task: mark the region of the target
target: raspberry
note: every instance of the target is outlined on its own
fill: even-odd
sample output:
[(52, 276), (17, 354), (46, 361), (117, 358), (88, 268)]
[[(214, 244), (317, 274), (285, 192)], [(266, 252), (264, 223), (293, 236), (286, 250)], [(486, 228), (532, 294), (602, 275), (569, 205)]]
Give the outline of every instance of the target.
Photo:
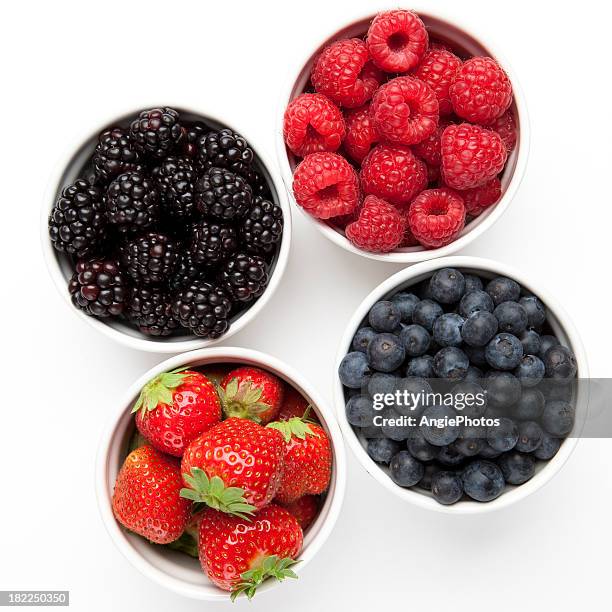
[(449, 89), (455, 77), (457, 71), (462, 64), (461, 60), (455, 55), (449, 51), (442, 49), (430, 49), (424, 56), (421, 62), (413, 75), (428, 85), (434, 92), (439, 104), (439, 112), (440, 116), (447, 116), (453, 113), (453, 109), (449, 93)]
[(354, 38), (337, 41), (325, 48), (315, 61), (313, 67), (311, 75), (312, 83), (316, 91), (326, 96), (336, 104), (349, 108), (354, 108), (362, 105), (371, 98), (383, 79), (382, 73), (369, 61), (369, 55), (366, 45), (362, 40)]
[(497, 133), (479, 126), (464, 123), (459, 125), (451, 125), (444, 130), (441, 139), (442, 161), (442, 177), (447, 186), (461, 190), (478, 186), (488, 181), (497, 175), (503, 168), (507, 158), (506, 148), (501, 138)]
[(456, 192), (446, 189), (430, 189), (422, 192), (410, 205), (408, 213), (408, 221), (410, 229), (417, 240), (427, 248), (439, 248), (452, 242), (464, 228), (466, 211), (462, 199)]
[(427, 166), (435, 168), (441, 166), (441, 137), (445, 128), (452, 124), (450, 122), (445, 120), (439, 124), (437, 130), (432, 134), (422, 141), (413, 146), (412, 149), (419, 158), (426, 162)]
[(392, 143), (412, 145), (422, 141), (434, 132), (438, 124), (438, 102), (435, 94), (429, 86), (413, 77), (404, 76), (395, 78), (379, 88), (373, 98), (370, 108), (370, 112), (375, 128), (381, 136)]
[(517, 138), (516, 126), (513, 114), (511, 110), (507, 110), (503, 115), (492, 122), (488, 127), (499, 134), (503, 141), (509, 154), (514, 148)]
[(324, 152), (307, 155), (294, 171), (293, 190), (297, 203), (314, 217), (324, 219), (351, 213), (358, 205), (360, 196), (358, 176), (354, 169), (344, 158), (337, 154)]
[(367, 46), (373, 61), (378, 67), (387, 72), (405, 72), (416, 66), (427, 49), (428, 43), (428, 33), (422, 21), (414, 12), (405, 10), (390, 10), (377, 15), (372, 22), (367, 34)]
[(339, 148), (345, 135), (345, 128), (344, 119), (339, 109), (328, 99), (324, 95), (318, 94), (305, 93), (292, 100), (286, 110), (284, 117), (283, 133), (286, 144), (293, 153), (302, 157), (312, 153), (323, 151), (333, 152)]
[(346, 135), (344, 141), (344, 148), (349, 156), (357, 162), (361, 163), (372, 147), (378, 140), (378, 135), (374, 128), (370, 115), (369, 104), (362, 107), (348, 111), (345, 116), (346, 126)]
[(463, 199), (467, 214), (473, 217), (480, 215), (485, 209), (498, 201), (501, 196), (501, 181), (496, 177), (481, 186), (461, 191), (458, 195)]
[(404, 237), (405, 221), (401, 214), (394, 206), (370, 194), (365, 199), (357, 220), (349, 224), (346, 228), (346, 237), (358, 248), (369, 251), (381, 253), (391, 251), (398, 247)]
[(375, 147), (363, 161), (360, 174), (361, 183), (364, 193), (374, 195), (394, 204), (405, 204), (426, 187), (427, 181), (427, 170), (425, 165), (422, 161), (415, 157), (410, 148), (403, 146), (395, 146), (382, 144)]
[(405, 221), (405, 226), (403, 238), (399, 246), (400, 248), (404, 248), (416, 246), (419, 246), (419, 242), (414, 236), (409, 226), (407, 215), (406, 214)]
[(449, 90), (451, 100), (455, 113), (468, 121), (485, 125), (489, 124), (504, 113), (509, 107), (512, 101), (512, 88), (509, 78), (496, 61), (489, 57), (473, 57), (465, 62), (457, 71), (454, 81)]

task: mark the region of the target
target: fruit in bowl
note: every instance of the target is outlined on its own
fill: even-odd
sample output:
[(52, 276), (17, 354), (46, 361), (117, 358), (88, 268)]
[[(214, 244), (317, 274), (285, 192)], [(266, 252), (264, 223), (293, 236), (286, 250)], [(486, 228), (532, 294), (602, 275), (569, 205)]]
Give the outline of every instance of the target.
[(314, 58), (309, 80), (302, 91), (288, 103), (284, 116), (283, 135), (287, 152), (299, 160), (294, 171), (292, 189), (296, 203), (315, 218), (331, 225), (358, 249), (372, 253), (388, 253), (407, 248), (437, 249), (455, 242), (468, 223), (500, 200), (503, 191), (500, 178), (518, 138), (514, 114), (512, 84), (502, 66), (492, 57), (475, 55), (455, 42), (435, 37), (415, 12), (399, 9), (379, 13), (362, 32), (331, 42)]
[(283, 215), (253, 150), (241, 135), (224, 126), (212, 126), (194, 116), (166, 107), (147, 109), (103, 130), (73, 183), (63, 185), (48, 218), (48, 232), (52, 246), (66, 257), (74, 273), (67, 286), (74, 306), (87, 315), (107, 321), (121, 319), (146, 336), (160, 338), (190, 334), (207, 339), (217, 339), (227, 332), (231, 324), (263, 295), (276, 264), (283, 228)]
[[(249, 365), (223, 364), (190, 369), (181, 368), (160, 374), (144, 386), (132, 409), (136, 431), (131, 438), (130, 449), (117, 476), (112, 497), (112, 507), (115, 518), (123, 527), (151, 542), (198, 558), (202, 569), (211, 582), (236, 597), (242, 593), (251, 599), (262, 582), (270, 578), (280, 580), (297, 577), (291, 568), (299, 560), (304, 534), (316, 518), (330, 484), (334, 457), (330, 439), (306, 400), (295, 389), (267, 370)], [(242, 538), (229, 537), (238, 531)]]

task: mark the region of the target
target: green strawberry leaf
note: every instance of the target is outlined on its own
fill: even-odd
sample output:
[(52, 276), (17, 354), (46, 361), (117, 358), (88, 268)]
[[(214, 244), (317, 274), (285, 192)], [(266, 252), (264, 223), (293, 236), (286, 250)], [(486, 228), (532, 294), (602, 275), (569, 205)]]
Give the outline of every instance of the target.
[(269, 423), (266, 427), (275, 429), (281, 432), (287, 444), (291, 439), (294, 436), (300, 439), (305, 439), (307, 435), (313, 435), (317, 437), (320, 436), (312, 430), (309, 422), (305, 421), (298, 417), (294, 417), (285, 421), (277, 421)]
[(280, 558), (276, 555), (270, 555), (263, 559), (259, 566), (242, 573), (240, 582), (232, 589), (230, 597), (233, 602), (239, 595), (244, 594), (249, 600), (253, 598), (258, 587), (268, 578), (274, 578), (281, 581), (287, 578), (297, 579), (298, 577), (290, 567), (300, 562), (291, 558)]
[(190, 375), (183, 373), (188, 367), (182, 367), (169, 372), (163, 373), (158, 376), (147, 383), (140, 392), (139, 396), (132, 409), (132, 414), (141, 411), (143, 417), (148, 412), (155, 410), (159, 404), (164, 404), (168, 405), (173, 403), (173, 390), (183, 384), (189, 379)]
[(232, 378), (227, 385), (225, 389), (219, 388), (218, 392), (223, 409), (224, 414), (228, 417), (235, 417), (249, 419), (257, 423), (261, 422), (260, 414), (270, 409), (270, 405), (260, 400), (263, 393), (263, 389), (254, 385), (251, 381), (239, 381), (238, 378)]

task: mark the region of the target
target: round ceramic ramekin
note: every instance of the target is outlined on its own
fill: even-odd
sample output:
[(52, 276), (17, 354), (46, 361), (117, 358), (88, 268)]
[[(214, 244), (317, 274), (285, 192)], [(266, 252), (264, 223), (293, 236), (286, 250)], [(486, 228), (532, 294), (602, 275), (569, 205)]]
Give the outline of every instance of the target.
[[(245, 348), (219, 347), (194, 351), (171, 357), (148, 371), (131, 386), (116, 407), (102, 436), (98, 452), (95, 481), (99, 510), (108, 533), (119, 550), (140, 572), (155, 582), (181, 595), (202, 600), (229, 600), (228, 593), (218, 588), (208, 580), (196, 559), (148, 542), (142, 537), (129, 533), (120, 526), (113, 516), (111, 501), (116, 477), (126, 455), (129, 441), (134, 431), (134, 419), (131, 409), (144, 384), (162, 372), (185, 366), (194, 367), (216, 364), (246, 364), (263, 368), (278, 376), (292, 386), (308, 400), (331, 440), (333, 452), (333, 464), (331, 482), (318, 516), (305, 533), (303, 549), (299, 557), (301, 562), (294, 567), (297, 574), (314, 558), (329, 536), (340, 513), (346, 482), (346, 457), (341, 432), (332, 410), (314, 388), (298, 372), (272, 356)], [(267, 581), (258, 590), (258, 595), (275, 587), (278, 581)], [(289, 581), (285, 581), (282, 588), (290, 588)]]
[(300, 160), (286, 148), (283, 138), (283, 116), (288, 103), (303, 92), (308, 83), (313, 62), (320, 51), (334, 40), (364, 35), (375, 14), (363, 15), (341, 28), (334, 28), (311, 49), (292, 72), (281, 98), (276, 127), (276, 149), (283, 180), (290, 198), (295, 205), (319, 230), (328, 239), (348, 251), (369, 258), (394, 263), (410, 264), (450, 255), (465, 247), (495, 223), (503, 214), (516, 194), (526, 169), (529, 147), (529, 122), (525, 99), (517, 78), (510, 64), (486, 38), (472, 32), (470, 28), (460, 23), (457, 19), (440, 16), (428, 8), (422, 10), (411, 6), (421, 17), (431, 35), (448, 42), (472, 55), (486, 55), (495, 58), (506, 71), (512, 83), (514, 94), (513, 110), (517, 127), (518, 136), (516, 145), (509, 157), (501, 178), (502, 198), (465, 226), (459, 237), (448, 245), (435, 249), (426, 249), (420, 246), (403, 248), (389, 253), (372, 253), (358, 249), (347, 239), (341, 231), (324, 221), (314, 218), (295, 202), (292, 189), (293, 173)]
[[(350, 350), (352, 338), (374, 303), (415, 285), (429, 277), (437, 270), (449, 267), (491, 278), (505, 276), (516, 280), (521, 286), (537, 295), (547, 307), (547, 321), (556, 336), (575, 353), (578, 368), (577, 375), (578, 379), (588, 379), (588, 369), (586, 355), (580, 338), (573, 324), (557, 300), (522, 273), (504, 264), (483, 258), (455, 256), (421, 263), (404, 269), (393, 275), (378, 286), (363, 300), (348, 323), (338, 350), (336, 370), (343, 358)], [(336, 373), (334, 385), (334, 399), (337, 417), (346, 440), (362, 466), (383, 486), (403, 500), (430, 510), (455, 514), (477, 514), (506, 507), (526, 497), (543, 486), (561, 469), (577, 444), (578, 437), (568, 437), (563, 441), (557, 454), (548, 462), (538, 462), (535, 477), (520, 486), (507, 486), (502, 495), (490, 502), (462, 501), (450, 506), (441, 505), (427, 491), (417, 488), (402, 488), (393, 482), (385, 468), (373, 461), (367, 454), (364, 438), (357, 434), (346, 418), (343, 386)], [(578, 385), (576, 401), (577, 410), (575, 431), (584, 420), (588, 404), (588, 385)]]
[[(291, 211), (279, 173), (268, 157), (249, 137), (248, 131), (223, 118), (179, 106), (174, 106), (187, 120), (200, 120), (213, 127), (228, 127), (241, 134), (255, 152), (257, 165), (268, 181), (275, 202), (282, 208), (284, 219), (283, 237), (271, 270), (269, 283), (261, 297), (249, 308), (233, 317), (230, 328), (220, 339), (205, 339), (188, 334), (159, 338), (148, 336), (119, 318), (103, 320), (87, 315), (73, 306), (67, 288), (73, 269), (69, 256), (54, 249), (48, 235), (48, 217), (63, 187), (75, 180), (94, 151), (99, 134), (110, 127), (126, 125), (141, 109), (128, 110), (104, 121), (69, 148), (67, 154), (59, 166), (50, 184), (42, 206), (41, 219), (41, 236), (43, 252), (50, 274), (58, 290), (73, 313), (81, 319), (108, 337), (128, 347), (149, 352), (166, 353), (177, 353), (210, 346), (227, 339), (242, 329), (259, 314), (279, 286), (288, 261), (291, 239)], [(141, 108), (151, 108), (156, 105), (148, 105)]]

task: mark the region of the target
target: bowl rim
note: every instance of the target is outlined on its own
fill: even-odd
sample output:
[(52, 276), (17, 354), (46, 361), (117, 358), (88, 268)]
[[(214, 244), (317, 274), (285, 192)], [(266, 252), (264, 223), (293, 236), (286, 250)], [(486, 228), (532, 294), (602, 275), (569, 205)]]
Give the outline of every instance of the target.
[[(276, 154), (282, 177), (291, 203), (328, 239), (348, 252), (371, 259), (391, 263), (411, 264), (451, 255), (467, 246), (498, 221), (514, 198), (523, 180), (527, 168), (530, 146), (530, 124), (525, 96), (515, 71), (508, 60), (486, 36), (482, 36), (465, 25), (461, 18), (424, 7), (413, 6), (410, 10), (414, 10), (417, 14), (443, 21), (464, 32), (480, 43), (503, 67), (509, 77), (513, 87), (514, 101), (520, 125), (520, 136), (516, 150), (516, 161), (512, 176), (500, 200), (492, 207), (482, 213), (480, 222), (464, 235), (446, 246), (434, 249), (383, 253), (372, 253), (357, 248), (343, 235), (321, 220), (315, 218), (296, 203), (292, 190), (293, 174), (290, 166), (283, 137), (283, 123), (284, 113), (296, 83), (296, 70), (293, 64), (290, 69), (279, 100), (275, 132)], [(310, 63), (319, 49), (343, 30), (362, 21), (370, 20), (379, 12), (399, 7), (390, 6), (376, 11), (360, 11), (350, 22), (344, 21), (340, 24), (328, 30), (326, 35), (318, 39), (318, 44), (309, 48), (303, 55), (297, 70), (301, 70)]]
[[(336, 420), (334, 410), (308, 381), (292, 367), (273, 356), (256, 350), (239, 347), (215, 347), (186, 352), (171, 357), (150, 368), (135, 381), (121, 397), (111, 414), (101, 436), (96, 457), (95, 486), (98, 508), (107, 532), (116, 546), (128, 561), (149, 579), (181, 595), (202, 600), (229, 600), (226, 592), (215, 587), (214, 595), (210, 593), (210, 585), (196, 585), (167, 574), (152, 564), (129, 544), (123, 530), (114, 518), (111, 505), (112, 489), (109, 485), (108, 464), (111, 448), (116, 437), (125, 431), (120, 422), (144, 384), (160, 373), (185, 365), (194, 364), (203, 360), (212, 363), (221, 363), (225, 358), (251, 364), (280, 373), (307, 394), (321, 414), (331, 440), (334, 459), (333, 489), (327, 515), (316, 533), (300, 555), (300, 562), (294, 570), (299, 574), (318, 552), (330, 535), (340, 514), (345, 492), (347, 473), (346, 457), (341, 430)], [(269, 581), (259, 588), (258, 593), (272, 589), (278, 582)]]
[(110, 325), (106, 321), (85, 314), (72, 304), (67, 288), (68, 279), (63, 274), (58, 258), (66, 255), (54, 250), (48, 235), (48, 220), (49, 214), (55, 204), (57, 193), (63, 183), (62, 179), (78, 151), (89, 141), (97, 137), (103, 130), (130, 115), (135, 115), (143, 109), (161, 106), (154, 103), (135, 107), (115, 108), (107, 118), (102, 117), (94, 127), (81, 128), (76, 136), (70, 140), (63, 153), (58, 159), (47, 185), (42, 203), (40, 215), (40, 240), (45, 263), (54, 285), (71, 312), (79, 319), (83, 321), (112, 340), (126, 347), (147, 352), (170, 354), (208, 347), (228, 339), (243, 329), (261, 312), (278, 288), (287, 266), (291, 246), (292, 230), (291, 208), (277, 167), (265, 147), (253, 144), (249, 129), (245, 130), (236, 128), (234, 122), (229, 122), (210, 112), (202, 112), (190, 106), (166, 103), (162, 106), (169, 106), (183, 112), (199, 116), (204, 121), (210, 121), (227, 127), (242, 135), (253, 149), (257, 157), (268, 173), (273, 184), (284, 218), (283, 233), (274, 269), (264, 292), (253, 305), (235, 320), (225, 334), (216, 339), (191, 338), (171, 341), (167, 339), (148, 337), (144, 335), (132, 336)]
[[(490, 502), (482, 503), (470, 500), (447, 506), (440, 504), (424, 493), (399, 487), (368, 455), (346, 417), (343, 387), (337, 374), (340, 363), (348, 351), (355, 331), (373, 304), (405, 282), (425, 274), (430, 274), (436, 270), (448, 267), (473, 269), (514, 278), (522, 286), (531, 290), (540, 297), (559, 323), (575, 354), (580, 378), (588, 378), (588, 364), (583, 344), (573, 323), (559, 302), (544, 288), (534, 289), (534, 284), (521, 272), (510, 266), (490, 259), (467, 256), (453, 256), (423, 262), (403, 269), (389, 277), (370, 292), (355, 310), (346, 327), (338, 348), (333, 385), (333, 393), (336, 415), (345, 440), (361, 465), (376, 481), (399, 498), (422, 508), (449, 514), (481, 514), (510, 506), (544, 486), (565, 464), (578, 442), (578, 437), (566, 438), (555, 456), (531, 480), (504, 493)], [(588, 386), (580, 385), (578, 402), (587, 409), (589, 396)]]

